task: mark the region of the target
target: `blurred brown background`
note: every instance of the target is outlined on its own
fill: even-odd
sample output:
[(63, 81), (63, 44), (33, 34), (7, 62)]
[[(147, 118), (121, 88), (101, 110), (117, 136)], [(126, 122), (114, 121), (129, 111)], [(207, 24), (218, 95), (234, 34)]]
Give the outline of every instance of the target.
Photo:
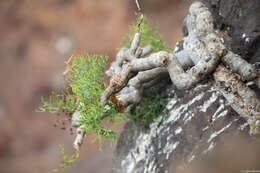
[[(71, 55), (86, 52), (108, 55), (113, 59), (116, 53), (116, 48), (120, 47), (120, 40), (134, 19), (134, 14), (136, 7), (133, 0), (32, 0), (0, 0), (0, 80), (1, 84), (0, 97), (0, 173), (49, 173), (58, 166), (61, 156), (58, 144), (63, 144), (71, 152), (74, 136), (71, 136), (69, 130), (64, 131), (54, 127), (56, 116), (45, 113), (34, 112), (40, 104), (40, 96), (48, 96), (52, 90), (61, 90), (64, 84), (62, 74), (65, 67), (64, 61)], [(181, 24), (191, 2), (187, 0), (140, 0), (141, 5), (151, 25), (156, 26), (169, 46), (174, 47), (176, 41), (181, 40)], [(67, 172), (80, 173), (98, 173), (109, 172), (112, 162), (113, 147), (105, 144), (103, 152), (99, 152), (97, 143), (92, 143), (88, 139), (83, 145), (80, 158)]]

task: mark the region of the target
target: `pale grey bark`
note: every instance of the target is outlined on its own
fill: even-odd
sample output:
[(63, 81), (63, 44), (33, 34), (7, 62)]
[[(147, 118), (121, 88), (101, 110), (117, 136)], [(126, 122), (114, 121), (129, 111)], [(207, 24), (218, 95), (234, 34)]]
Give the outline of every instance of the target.
[[(175, 49), (177, 53), (173, 54), (161, 51), (150, 55), (144, 59), (143, 55), (150, 51), (149, 47), (146, 49), (139, 47), (139, 43), (141, 37), (140, 33), (136, 33), (129, 49), (123, 49), (118, 53), (115, 64), (117, 65), (117, 69), (113, 64), (107, 73), (111, 76), (110, 84), (101, 97), (101, 103), (104, 103), (113, 94), (118, 93), (116, 96), (122, 105), (128, 106), (130, 104), (135, 104), (140, 102), (142, 95), (142, 87), (134, 86), (132, 81), (139, 81), (138, 85), (149, 86), (144, 84), (148, 82), (151, 84), (159, 80), (154, 80), (161, 76), (160, 72), (156, 75), (151, 69), (162, 67), (167, 67), (169, 75), (174, 85), (180, 90), (185, 90), (190, 89), (203, 80), (209, 75), (214, 72), (221, 61), (232, 70), (232, 71), (241, 75), (242, 80), (255, 80), (259, 75), (251, 64), (244, 60), (239, 56), (231, 52), (225, 47), (223, 39), (218, 35), (218, 31), (214, 29), (212, 16), (208, 8), (202, 2), (195, 2), (190, 6), (189, 13), (185, 20), (185, 26), (188, 33), (184, 37), (181, 48), (177, 45)], [(129, 87), (122, 92), (120, 92), (124, 87)]]
[(158, 82), (159, 78), (161, 80), (168, 76), (168, 72), (166, 68), (160, 67), (140, 72), (134, 77), (130, 80), (129, 81), (127, 86), (126, 87), (127, 92), (123, 92), (119, 94), (116, 96), (123, 106), (126, 107), (131, 104), (135, 104), (140, 102), (142, 97), (143, 89), (150, 87), (156, 83), (154, 82)]
[(86, 131), (82, 128), (84, 128), (84, 125), (82, 125), (78, 127), (76, 131), (76, 137), (74, 141), (73, 146), (76, 151), (79, 151), (81, 146), (83, 143), (84, 138), (86, 134)]
[(140, 5), (138, 0), (135, 0), (136, 5), (139, 11), (141, 11)]
[[(110, 96), (118, 92), (124, 88), (127, 84), (130, 78), (131, 78), (136, 75), (139, 71), (144, 71), (160, 67), (165, 67), (168, 65), (169, 61), (169, 56), (170, 56), (167, 52), (163, 51), (158, 52), (150, 54), (148, 57), (141, 57), (139, 56), (144, 56), (151, 52), (151, 49), (149, 45), (143, 48), (139, 47), (140, 37), (141, 37), (140, 33), (136, 33), (131, 44), (131, 47), (128, 49), (122, 49), (118, 54), (116, 57), (116, 62), (112, 63), (112, 65), (108, 71), (107, 70), (106, 74), (111, 77), (109, 85), (101, 96), (100, 100), (101, 104), (105, 104), (105, 103)], [(128, 98), (130, 97), (123, 96), (122, 97)], [(139, 99), (135, 99), (139, 101), (141, 100)]]
[(251, 80), (257, 77), (257, 74), (252, 64), (247, 63), (247, 62), (238, 55), (233, 53), (232, 51), (228, 51), (228, 53), (222, 58), (222, 62), (227, 66), (231, 68), (233, 72), (240, 74), (243, 80)]

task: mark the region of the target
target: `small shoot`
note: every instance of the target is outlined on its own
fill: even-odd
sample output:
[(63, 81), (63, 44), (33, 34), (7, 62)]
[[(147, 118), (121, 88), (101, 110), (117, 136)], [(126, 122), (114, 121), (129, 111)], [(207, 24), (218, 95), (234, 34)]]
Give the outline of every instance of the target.
[(64, 146), (65, 145), (60, 145), (61, 153), (63, 156), (63, 158), (60, 163), (59, 167), (53, 170), (54, 172), (58, 172), (65, 169), (69, 167), (71, 167), (72, 163), (74, 163), (79, 157), (79, 151), (76, 150), (74, 154), (73, 155), (69, 155), (66, 150)]
[[(67, 64), (67, 68), (64, 73), (67, 86), (61, 94), (55, 93), (57, 92), (53, 92), (46, 101), (43, 97), (41, 100), (43, 105), (37, 111), (44, 112), (57, 113), (61, 112), (65, 112), (67, 116), (71, 119), (71, 115), (76, 111), (80, 112), (81, 116), (78, 122), (81, 126), (81, 130), (85, 133), (94, 133), (99, 142), (100, 150), (104, 140), (110, 140), (110, 142), (115, 142), (117, 137), (115, 132), (111, 130), (106, 128), (102, 123), (103, 118), (105, 118), (101, 116), (105, 114), (112, 119), (118, 116), (117, 112), (111, 99), (106, 102), (105, 106), (100, 104), (100, 96), (103, 92), (106, 85), (104, 81), (104, 72), (108, 57), (105, 56), (84, 54), (84, 56), (75, 56), (71, 58)], [(70, 156), (66, 153), (64, 147), (61, 147), (63, 156), (63, 160), (60, 168), (64, 168), (67, 167), (77, 159), (79, 154), (79, 149), (75, 151), (77, 153)]]
[(150, 45), (152, 50), (154, 50), (158, 51), (162, 50), (170, 52), (174, 51), (173, 50), (173, 49), (166, 46), (166, 44), (163, 40), (161, 34), (160, 34), (153, 28), (147, 25), (147, 18), (141, 13), (136, 13), (136, 23), (132, 24), (130, 27), (130, 33), (132, 34), (127, 34), (123, 39), (121, 43), (123, 47), (129, 48), (131, 44), (131, 40), (133, 40), (134, 34), (140, 31), (142, 36), (141, 37), (140, 46), (143, 46)]

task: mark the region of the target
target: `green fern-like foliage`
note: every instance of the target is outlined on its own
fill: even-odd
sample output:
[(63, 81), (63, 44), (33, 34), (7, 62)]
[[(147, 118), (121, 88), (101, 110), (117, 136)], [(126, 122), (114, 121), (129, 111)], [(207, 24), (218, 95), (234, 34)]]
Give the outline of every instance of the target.
[(58, 168), (57, 168), (52, 171), (57, 172), (61, 171), (61, 170), (71, 166), (71, 164), (75, 162), (78, 159), (79, 155), (79, 151), (75, 151), (77, 152), (72, 155), (69, 155), (66, 151), (65, 147), (62, 145), (60, 145), (61, 151), (62, 156), (63, 154), (63, 158)]
[(138, 24), (140, 24), (140, 28), (141, 36), (140, 46), (151, 45), (151, 49), (157, 51), (162, 50), (170, 52), (174, 51), (172, 49), (167, 47), (165, 42), (163, 40), (161, 34), (158, 33), (155, 28), (150, 27), (147, 23), (147, 19), (145, 16), (141, 17), (143, 15), (140, 13), (136, 13), (136, 22), (131, 25), (129, 29), (130, 29), (130, 34), (127, 34), (123, 39), (121, 43), (123, 46), (129, 48), (133, 39), (134, 36), (139, 30)]
[[(84, 126), (81, 128), (87, 132), (87, 133), (91, 132), (95, 134), (98, 141), (101, 150), (103, 139), (109, 139), (113, 143), (116, 139), (116, 133), (113, 131), (104, 127), (102, 123), (101, 114), (102, 116), (105, 112), (111, 120), (119, 115), (115, 109), (114, 105), (111, 100), (107, 101), (106, 104), (111, 109), (107, 110), (99, 103), (100, 96), (103, 92), (105, 87), (104, 78), (104, 71), (108, 58), (104, 56), (85, 54), (87, 55), (81, 56), (76, 56), (71, 58), (71, 61), (67, 67), (65, 76), (67, 84), (63, 92), (59, 94), (54, 92), (52, 92), (51, 96), (46, 100), (42, 97), (42, 105), (39, 109), (40, 112), (44, 112), (57, 113), (63, 111), (71, 114), (77, 110), (82, 114), (78, 123)], [(62, 152), (64, 157), (61, 162), (61, 166), (57, 170), (70, 166), (77, 158), (79, 154), (74, 154), (71, 156), (69, 156), (62, 147)]]
[(42, 98), (42, 102), (43, 106), (38, 109), (42, 112), (48, 111), (52, 113), (56, 113), (63, 110), (67, 112), (72, 113), (77, 110), (81, 113), (81, 117), (78, 123), (84, 126), (83, 130), (87, 132), (92, 132), (97, 135), (100, 142), (103, 137), (110, 139), (114, 141), (116, 138), (116, 134), (111, 130), (103, 127), (102, 122), (101, 116), (105, 113), (112, 118), (118, 115), (111, 100), (107, 101), (106, 105), (110, 106), (109, 113), (99, 101), (100, 96), (103, 92), (105, 87), (104, 78), (104, 71), (108, 58), (108, 57), (96, 55), (89, 55), (87, 54), (83, 56), (76, 56), (71, 59), (71, 64), (67, 66), (66, 73), (66, 80), (68, 84), (68, 87), (65, 87), (64, 92), (60, 94), (53, 92), (48, 101)]

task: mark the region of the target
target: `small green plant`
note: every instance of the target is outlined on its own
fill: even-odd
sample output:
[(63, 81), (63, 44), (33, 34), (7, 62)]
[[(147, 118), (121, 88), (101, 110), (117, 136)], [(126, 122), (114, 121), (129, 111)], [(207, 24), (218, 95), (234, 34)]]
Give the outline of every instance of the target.
[[(92, 55), (87, 54), (80, 56), (72, 56), (67, 63), (67, 67), (64, 73), (67, 85), (61, 93), (52, 92), (48, 99), (41, 98), (42, 105), (37, 111), (54, 113), (65, 112), (69, 119), (71, 119), (72, 114), (76, 111), (80, 112), (80, 118), (77, 123), (81, 125), (81, 130), (87, 133), (94, 133), (99, 142), (100, 149), (101, 149), (103, 141), (107, 139), (112, 143), (116, 141), (116, 132), (105, 127), (102, 122), (105, 114), (109, 121), (113, 123), (115, 119), (121, 120), (126, 118), (131, 119), (133, 123), (140, 121), (146, 125), (154, 120), (157, 116), (161, 114), (164, 109), (165, 103), (166, 105), (165, 93), (157, 94), (158, 89), (150, 89), (149, 93), (150, 97), (145, 96), (140, 104), (136, 106), (132, 106), (126, 114), (118, 113), (111, 97), (104, 105), (100, 105), (100, 97), (106, 87), (104, 80), (104, 71), (108, 60), (108, 56)], [(142, 20), (141, 14), (137, 13), (137, 24), (133, 24), (131, 27), (132, 34), (127, 35), (122, 43), (126, 47), (130, 47), (131, 41), (134, 35), (139, 29), (138, 24), (140, 24), (141, 40), (141, 45), (150, 45), (153, 50), (162, 50), (171, 51), (158, 33), (147, 25), (147, 20), (144, 16)], [(59, 167), (56, 171), (69, 167), (79, 156), (79, 151), (76, 151), (74, 154), (70, 155), (66, 153), (64, 146), (61, 146), (61, 151), (63, 158)]]
[(132, 105), (128, 111), (127, 113), (128, 117), (131, 121), (131, 131), (135, 130), (136, 123), (139, 122), (141, 125), (146, 126), (153, 122), (159, 116), (163, 116), (166, 114), (165, 109), (166, 104), (168, 103), (167, 98), (167, 94), (165, 91), (161, 91), (159, 90), (163, 87), (157, 86), (155, 86), (146, 91), (142, 100), (139, 105)]
[[(110, 108), (109, 113), (99, 102), (100, 96), (104, 90), (105, 86), (104, 79), (104, 71), (108, 57), (101, 56), (97, 55), (91, 55), (87, 54), (83, 56), (76, 56), (71, 59), (71, 64), (67, 66), (66, 73), (66, 80), (68, 85), (62, 94), (58, 94), (53, 92), (48, 101), (47, 101), (42, 98), (42, 105), (39, 109), (39, 111), (44, 112), (48, 111), (52, 113), (56, 113), (63, 110), (72, 113), (77, 110), (81, 113), (81, 117), (78, 123), (84, 126), (83, 130), (87, 132), (92, 132), (97, 135), (98, 140), (104, 138), (115, 140), (117, 135), (113, 131), (103, 127), (101, 116), (105, 113), (111, 117), (115, 117), (117, 113), (111, 100), (106, 103)], [(98, 141), (102, 142), (101, 140)]]
[(142, 37), (141, 36), (140, 46), (150, 45), (152, 50), (162, 50), (170, 52), (174, 51), (172, 49), (167, 47), (165, 42), (163, 40), (161, 35), (153, 28), (149, 26), (147, 22), (147, 19), (144, 15), (143, 18), (141, 13), (136, 13), (136, 22), (132, 24), (129, 28), (130, 32), (130, 34), (127, 34), (123, 39), (121, 43), (123, 46), (129, 48), (131, 44), (131, 42), (135, 34), (136, 33), (140, 30)]
[[(42, 105), (39, 109), (40, 112), (44, 112), (48, 111), (51, 113), (57, 113), (63, 111), (67, 112), (70, 117), (74, 111), (78, 111), (82, 114), (78, 123), (83, 125), (83, 130), (88, 133), (90, 132), (95, 133), (101, 147), (104, 139), (108, 139), (112, 142), (115, 142), (116, 138), (116, 133), (113, 131), (104, 127), (102, 123), (102, 119), (101, 117), (105, 112), (111, 120), (117, 116), (119, 116), (114, 107), (114, 105), (111, 100), (107, 101), (106, 105), (111, 109), (107, 110), (105, 107), (99, 103), (99, 99), (101, 94), (104, 90), (105, 86), (104, 79), (104, 71), (108, 58), (104, 56), (94, 55), (85, 54), (84, 56), (75, 56), (71, 58), (69, 63), (65, 72), (66, 74), (65, 78), (68, 85), (61, 94), (53, 92), (47, 101), (42, 96)], [(68, 166), (77, 159), (78, 153), (71, 156), (67, 155), (64, 148), (62, 148), (62, 152), (64, 156), (60, 168), (64, 168)]]
[(65, 147), (62, 145), (60, 145), (61, 153), (63, 156), (63, 158), (58, 168), (54, 169), (54, 172), (57, 172), (61, 170), (62, 169), (64, 169), (71, 166), (71, 164), (77, 160), (79, 156), (79, 151), (75, 151), (77, 152), (72, 155), (69, 155), (66, 151)]

